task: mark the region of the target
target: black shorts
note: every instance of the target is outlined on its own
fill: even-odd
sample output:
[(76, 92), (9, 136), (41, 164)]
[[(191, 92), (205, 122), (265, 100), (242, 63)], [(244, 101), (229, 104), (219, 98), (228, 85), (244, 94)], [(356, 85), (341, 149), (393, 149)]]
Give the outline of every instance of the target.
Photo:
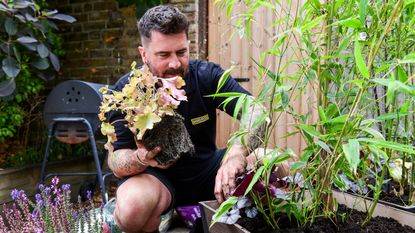
[[(143, 173), (151, 174), (162, 182), (169, 190), (172, 196), (172, 201), (170, 207), (164, 212), (167, 212), (178, 206), (197, 205), (199, 201), (211, 200), (215, 199), (214, 192), (214, 188), (216, 175), (221, 163), (221, 161), (226, 149), (216, 150), (214, 154), (207, 159), (205, 158), (201, 160), (194, 158), (181, 158), (178, 162), (168, 169), (161, 169), (149, 167)], [(123, 183), (128, 178), (122, 180)]]

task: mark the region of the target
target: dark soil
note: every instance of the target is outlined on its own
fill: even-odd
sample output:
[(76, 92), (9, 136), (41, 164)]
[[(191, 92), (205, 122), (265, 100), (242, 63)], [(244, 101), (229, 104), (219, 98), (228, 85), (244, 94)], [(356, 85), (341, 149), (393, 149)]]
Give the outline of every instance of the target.
[(405, 203), (409, 203), (408, 195), (405, 195), (400, 197), (392, 193), (387, 193), (383, 192), (381, 195), (380, 199), (381, 201), (391, 203), (402, 206), (405, 206)]
[(251, 232), (260, 233), (314, 233), (331, 233), (335, 232), (346, 233), (409, 233), (415, 233), (415, 230), (407, 226), (403, 226), (395, 220), (393, 219), (382, 217), (378, 217), (372, 218), (365, 228), (361, 228), (360, 224), (364, 221), (366, 214), (358, 211), (349, 209), (344, 206), (340, 205), (337, 213), (348, 213), (345, 218), (339, 215), (337, 216), (337, 220), (333, 221), (327, 218), (320, 218), (311, 226), (304, 228), (300, 228), (296, 225), (289, 222), (288, 218), (284, 218), (279, 221), (279, 225), (280, 229), (274, 230), (270, 228), (262, 218), (256, 218), (252, 219), (246, 218), (241, 218), (237, 223)]
[(153, 129), (147, 131), (144, 136), (142, 141), (147, 150), (151, 150), (160, 145), (161, 151), (157, 154), (156, 159), (159, 164), (163, 164), (166, 165), (174, 162), (182, 156), (187, 155), (194, 155), (194, 147), (183, 121), (183, 119), (178, 113), (173, 116), (167, 116), (163, 117), (162, 121), (154, 125)]

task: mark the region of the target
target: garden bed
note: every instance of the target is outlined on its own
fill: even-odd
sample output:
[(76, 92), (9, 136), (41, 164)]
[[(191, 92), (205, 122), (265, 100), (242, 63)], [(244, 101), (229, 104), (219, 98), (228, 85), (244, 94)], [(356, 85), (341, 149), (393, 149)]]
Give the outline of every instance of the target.
[(290, 223), (288, 218), (283, 218), (279, 223), (280, 229), (274, 231), (268, 227), (263, 219), (257, 217), (253, 219), (241, 218), (235, 225), (228, 225), (221, 223), (215, 223), (209, 230), (209, 226), (214, 212), (219, 206), (216, 201), (211, 201), (201, 202), (203, 221), (205, 232), (231, 232), (240, 233), (255, 232), (259, 233), (264, 232), (320, 232), (385, 232), (394, 232), (398, 233), (407, 232), (415, 232), (415, 214), (381, 204), (378, 204), (374, 213), (373, 217), (366, 227), (362, 229), (360, 225), (368, 214), (364, 212), (371, 204), (370, 200), (360, 198), (349, 194), (338, 192), (334, 192), (334, 196), (340, 205), (335, 218), (336, 224), (328, 218), (319, 218), (311, 227), (301, 228)]

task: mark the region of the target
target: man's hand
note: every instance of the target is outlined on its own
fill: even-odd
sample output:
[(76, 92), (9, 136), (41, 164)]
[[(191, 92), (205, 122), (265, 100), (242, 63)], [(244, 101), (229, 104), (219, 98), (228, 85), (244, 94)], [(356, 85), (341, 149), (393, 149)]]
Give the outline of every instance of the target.
[(173, 164), (159, 164), (157, 160), (155, 158), (160, 151), (161, 150), (160, 147), (155, 147), (153, 150), (149, 151), (141, 144), (138, 144), (138, 148), (134, 151), (134, 155), (135, 155), (139, 163), (143, 166), (148, 166), (155, 167), (163, 169), (166, 169), (172, 165)]
[(215, 186), (214, 193), (216, 198), (219, 203), (221, 203), (230, 196), (232, 192), (235, 188), (235, 178), (239, 175), (246, 171), (247, 164), (247, 160), (246, 158), (247, 152), (242, 145), (234, 145), (223, 160), (221, 165), (216, 176)]

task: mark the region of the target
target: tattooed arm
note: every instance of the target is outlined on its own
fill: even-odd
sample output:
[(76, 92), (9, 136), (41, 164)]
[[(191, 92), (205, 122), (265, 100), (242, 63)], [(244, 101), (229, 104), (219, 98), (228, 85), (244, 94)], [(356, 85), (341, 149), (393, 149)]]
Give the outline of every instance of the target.
[(139, 145), (139, 148), (135, 150), (131, 149), (120, 149), (115, 151), (109, 155), (108, 161), (108, 165), (110, 169), (111, 169), (115, 176), (119, 177), (123, 177), (136, 175), (141, 173), (149, 166), (162, 168), (166, 167), (158, 164), (158, 163), (154, 158), (160, 151), (159, 146), (148, 152), (144, 147)]

